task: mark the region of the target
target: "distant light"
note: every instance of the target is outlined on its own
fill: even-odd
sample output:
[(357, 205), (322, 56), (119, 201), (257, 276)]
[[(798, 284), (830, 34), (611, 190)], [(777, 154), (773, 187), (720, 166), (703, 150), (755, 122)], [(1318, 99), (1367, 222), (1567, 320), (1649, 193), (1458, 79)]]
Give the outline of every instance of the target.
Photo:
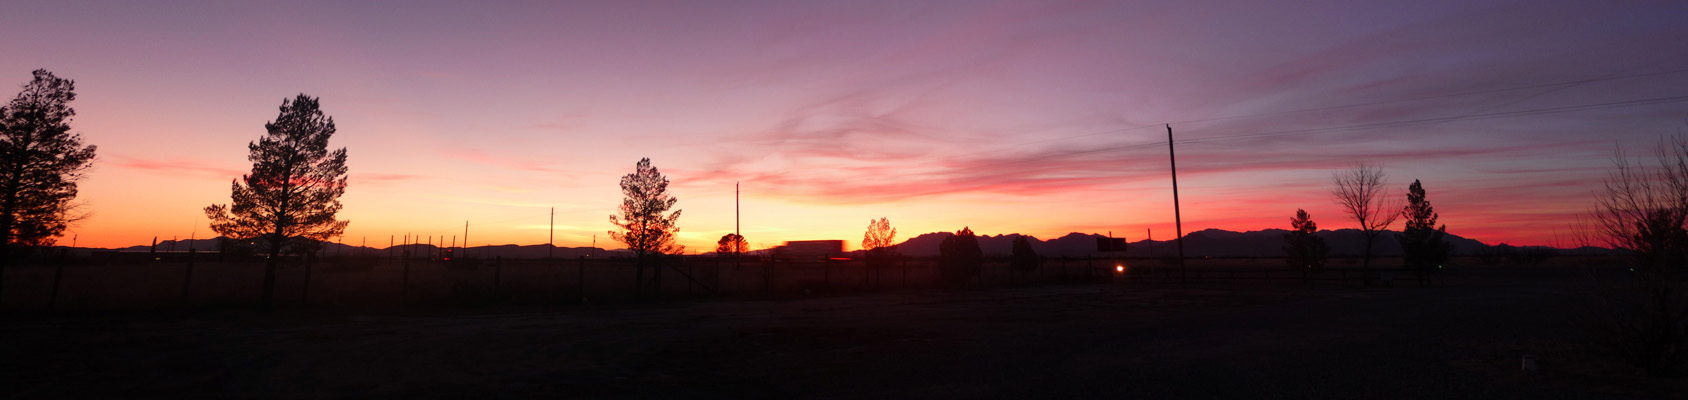
[(1441, 269), (1445, 267), (1441, 265), (1438, 265), (1438, 269)]
[(1124, 273), (1123, 272), (1125, 267), (1117, 265), (1116, 268), (1116, 272)]

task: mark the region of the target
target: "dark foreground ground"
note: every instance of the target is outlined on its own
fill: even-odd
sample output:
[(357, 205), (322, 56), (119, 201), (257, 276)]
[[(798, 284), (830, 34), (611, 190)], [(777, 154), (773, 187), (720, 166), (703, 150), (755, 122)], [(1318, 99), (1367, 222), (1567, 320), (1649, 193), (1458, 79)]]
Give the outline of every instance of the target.
[[(321, 311), (160, 313), (52, 316), (10, 315), (0, 330), (0, 398), (155, 397), (159, 396), (317, 398), (476, 398), (499, 397), (614, 398), (1518, 398), (1682, 397), (1688, 394), (1688, 379), (1634, 377), (1581, 343), (1576, 273), (1568, 270), (1479, 270), (1451, 273), (1445, 286), (1365, 288), (1352, 284), (1277, 281), (1080, 285), (889, 293), (843, 297), (683, 303), (646, 307), (408, 311), (366, 315), (335, 315)], [(1538, 359), (1539, 373), (1520, 372), (1520, 358), (1528, 353)]]

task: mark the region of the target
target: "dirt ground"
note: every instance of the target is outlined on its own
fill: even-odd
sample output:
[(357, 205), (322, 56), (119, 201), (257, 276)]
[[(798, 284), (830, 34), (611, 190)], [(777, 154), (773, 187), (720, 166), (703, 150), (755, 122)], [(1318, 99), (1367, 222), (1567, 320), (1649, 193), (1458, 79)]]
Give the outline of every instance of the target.
[[(561, 398), (1080, 398), (1680, 398), (1688, 394), (1688, 378), (1637, 378), (1581, 343), (1576, 273), (1563, 269), (1450, 271), (1442, 287), (1419, 288), (1398, 280), (1393, 287), (1285, 281), (1084, 284), (954, 290), (916, 290), (852, 296), (682, 302), (634, 307), (583, 306), (550, 309), (486, 308), (353, 314), (326, 310), (150, 312), (68, 315), (12, 314), (0, 325), (0, 397), (53, 398), (188, 396), (283, 398), (461, 398), (538, 397)], [(1537, 359), (1539, 372), (1520, 371), (1523, 355)]]

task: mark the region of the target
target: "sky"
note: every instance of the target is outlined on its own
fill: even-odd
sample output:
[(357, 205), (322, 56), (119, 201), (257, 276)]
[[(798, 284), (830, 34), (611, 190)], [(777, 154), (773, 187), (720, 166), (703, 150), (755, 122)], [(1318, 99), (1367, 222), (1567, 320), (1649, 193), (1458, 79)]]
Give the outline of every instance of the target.
[(350, 182), (340, 217), (351, 222), (341, 242), (383, 247), (395, 236), (466, 237), (470, 244), (544, 244), (617, 248), (606, 235), (620, 199), (619, 180), (646, 156), (668, 178), (681, 210), (679, 242), (703, 253), (735, 228), (735, 182), (739, 191), (739, 229), (756, 249), (794, 240), (843, 239), (855, 249), (870, 220), (887, 217), (901, 238), (968, 227), (982, 234), (1023, 233), (1047, 239), (1074, 232), (1169, 240), (1175, 229), (1166, 124), (1173, 129), (1183, 231), (1287, 229), (1296, 209), (1306, 209), (1323, 230), (1354, 227), (1330, 198), (1332, 173), (1365, 162), (1385, 170), (1393, 198), (1418, 179), (1450, 233), (1491, 243), (1567, 246), (1574, 219), (1589, 210), (1618, 151), (1645, 156), (1662, 139), (1688, 129), (1688, 2), (1551, 1), (1039, 1), (1013, 2), (591, 1), (143, 2), (9, 1), (0, 17), (0, 82), (11, 97), (38, 67), (77, 82), (73, 131), (98, 148), (98, 160), (79, 187), (86, 219), (68, 229), (60, 243), (116, 248), (172, 238), (213, 237), (202, 208), (229, 202), (230, 183), (251, 169), (245, 145), (261, 137), (283, 101), (301, 93), (317, 98), (339, 127), (330, 146), (347, 148)]

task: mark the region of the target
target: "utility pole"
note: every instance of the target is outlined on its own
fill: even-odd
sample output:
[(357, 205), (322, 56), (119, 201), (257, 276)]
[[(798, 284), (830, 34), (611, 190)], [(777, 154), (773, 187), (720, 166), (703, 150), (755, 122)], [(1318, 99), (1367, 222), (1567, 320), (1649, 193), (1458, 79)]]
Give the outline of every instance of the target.
[(733, 243), (734, 251), (735, 270), (738, 269), (743, 249), (739, 243), (743, 240), (740, 228), (740, 208), (739, 201), (740, 195), (739, 182), (735, 181), (735, 231), (734, 233), (737, 238)]
[(468, 220), (465, 221), (464, 236), (463, 247), (464, 253), (461, 257), (466, 257), (468, 256), (467, 252), (469, 224)]
[(547, 259), (551, 259), (554, 249), (554, 207), (552, 207), (550, 213), (550, 226), (548, 235), (548, 252)]
[(1166, 126), (1168, 134), (1169, 156), (1171, 167), (1171, 171), (1175, 212), (1175, 223), (1176, 235), (1175, 239), (1178, 251), (1179, 263), (1181, 277), (1180, 282), (1187, 282), (1187, 271), (1185, 260), (1181, 222), (1181, 212), (1180, 210), (1176, 176), (1176, 163), (1172, 129), (1168, 123)]

